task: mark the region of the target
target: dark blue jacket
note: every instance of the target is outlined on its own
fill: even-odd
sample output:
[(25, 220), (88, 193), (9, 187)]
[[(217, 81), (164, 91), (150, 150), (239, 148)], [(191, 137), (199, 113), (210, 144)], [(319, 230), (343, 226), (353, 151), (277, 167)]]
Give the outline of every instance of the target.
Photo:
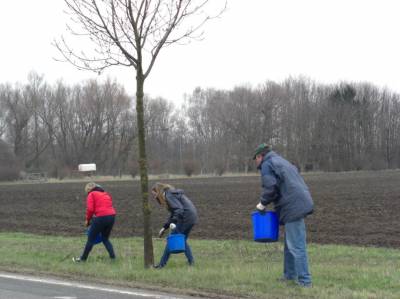
[(263, 191), (260, 200), (263, 205), (266, 205), (272, 202), (274, 203), (275, 209), (279, 214), (280, 223), (283, 224), (298, 220), (313, 212), (314, 204), (309, 190), (302, 177), (295, 166), (291, 163), (272, 151), (265, 155), (263, 160), (259, 168), (261, 172), (261, 176)]
[(165, 192), (165, 196), (170, 214), (168, 221), (164, 224), (164, 228), (167, 229), (171, 223), (177, 224), (177, 230), (183, 230), (187, 227), (192, 226), (197, 223), (197, 211), (195, 207), (188, 197), (185, 195), (183, 190), (177, 189), (170, 189)]

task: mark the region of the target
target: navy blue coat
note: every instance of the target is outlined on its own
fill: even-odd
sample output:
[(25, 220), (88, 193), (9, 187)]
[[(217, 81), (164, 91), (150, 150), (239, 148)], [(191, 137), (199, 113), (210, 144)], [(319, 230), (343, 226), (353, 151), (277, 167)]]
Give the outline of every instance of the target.
[(298, 173), (297, 167), (274, 152), (272, 151), (265, 155), (263, 160), (259, 168), (261, 172), (261, 178), (263, 190), (260, 201), (263, 205), (267, 205), (273, 202), (276, 210), (279, 214), (280, 223), (283, 224), (301, 219), (312, 213), (314, 206), (312, 198), (308, 188), (299, 172)]
[(177, 224), (177, 230), (185, 230), (185, 228), (192, 226), (196, 223), (198, 218), (197, 211), (195, 207), (189, 198), (185, 195), (183, 190), (177, 189), (172, 189), (165, 191), (165, 196), (170, 214), (169, 218), (163, 227), (167, 229), (171, 223)]

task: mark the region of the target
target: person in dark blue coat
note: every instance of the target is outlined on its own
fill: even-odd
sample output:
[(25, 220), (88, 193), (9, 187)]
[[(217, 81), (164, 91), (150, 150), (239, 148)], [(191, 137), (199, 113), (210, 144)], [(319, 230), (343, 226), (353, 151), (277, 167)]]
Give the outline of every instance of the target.
[[(172, 234), (177, 233), (185, 235), (185, 252), (189, 265), (194, 265), (194, 260), (191, 249), (187, 241), (190, 233), (198, 218), (196, 208), (190, 199), (185, 195), (183, 190), (177, 189), (168, 184), (156, 183), (151, 190), (153, 197), (160, 205), (165, 206), (170, 213), (170, 216), (159, 232), (160, 239), (168, 228)], [(170, 257), (170, 253), (167, 246), (166, 246), (162, 257), (159, 264), (154, 267), (158, 269), (165, 267)]]
[(299, 286), (308, 287), (312, 286), (312, 279), (309, 271), (306, 241), (306, 230), (304, 218), (313, 212), (314, 206), (312, 198), (308, 188), (298, 170), (296, 166), (289, 162), (273, 151), (267, 144), (263, 143), (256, 148), (253, 158), (255, 160), (257, 167), (260, 171), (263, 191), (260, 197), (260, 201), (256, 208), (260, 211), (265, 211), (267, 205), (273, 203), (275, 209), (279, 216), (280, 224), (285, 226), (284, 251), (284, 272), (282, 280), (287, 281), (294, 280)]

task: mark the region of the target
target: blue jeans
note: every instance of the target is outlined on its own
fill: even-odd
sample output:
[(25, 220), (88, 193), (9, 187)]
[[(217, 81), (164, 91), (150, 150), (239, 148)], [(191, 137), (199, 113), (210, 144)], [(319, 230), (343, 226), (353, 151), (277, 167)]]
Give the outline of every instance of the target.
[(88, 256), (94, 245), (94, 242), (98, 234), (101, 233), (102, 235), (102, 241), (108, 253), (110, 258), (114, 259), (115, 255), (114, 250), (112, 244), (109, 240), (109, 237), (114, 224), (115, 218), (114, 214), (109, 216), (94, 217), (92, 220), (91, 227), (85, 247), (81, 257), (82, 260), (87, 260)]
[[(194, 264), (194, 260), (191, 249), (188, 243), (187, 242), (190, 232), (192, 229), (194, 225), (192, 224), (190, 225), (185, 225), (181, 227), (178, 225), (176, 229), (173, 233), (180, 233), (185, 235), (185, 252), (184, 252), (189, 264), (192, 265)], [(161, 258), (159, 265), (160, 267), (164, 267), (167, 263), (171, 254), (168, 249), (167, 245), (164, 250), (163, 256)]]
[(284, 278), (291, 280), (297, 280), (299, 284), (304, 285), (310, 285), (312, 281), (311, 279), (311, 275), (308, 268), (308, 260), (306, 244), (306, 231), (304, 219), (301, 219), (296, 221), (285, 224), (285, 235), (284, 258)]

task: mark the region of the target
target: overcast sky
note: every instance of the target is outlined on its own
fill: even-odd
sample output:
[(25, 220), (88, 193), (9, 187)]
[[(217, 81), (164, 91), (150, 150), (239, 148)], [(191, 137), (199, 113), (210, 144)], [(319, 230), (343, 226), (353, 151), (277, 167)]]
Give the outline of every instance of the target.
[[(398, 1), (379, 0), (229, 0), (227, 10), (221, 18), (214, 20), (206, 26), (205, 39), (185, 46), (175, 46), (162, 50), (145, 86), (145, 92), (153, 97), (160, 96), (180, 104), (184, 93), (191, 93), (196, 86), (230, 89), (237, 85), (248, 84), (255, 86), (269, 80), (280, 81), (290, 76), (303, 75), (321, 83), (335, 83), (343, 80), (355, 82), (365, 81), (400, 92), (400, 43), (399, 38), (400, 22)], [(67, 63), (56, 62), (53, 58), (60, 56), (51, 44), (54, 39), (65, 33), (65, 23), (67, 18), (63, 12), (64, 0), (30, 0), (4, 1), (0, 2), (0, 35), (2, 40), (0, 48), (0, 83), (26, 82), (27, 75), (32, 69), (43, 75), (50, 84), (61, 78), (67, 83), (72, 84), (88, 78), (97, 77), (94, 73), (77, 70)], [(125, 86), (130, 95), (135, 93), (135, 75), (133, 69), (113, 68), (105, 73)]]

